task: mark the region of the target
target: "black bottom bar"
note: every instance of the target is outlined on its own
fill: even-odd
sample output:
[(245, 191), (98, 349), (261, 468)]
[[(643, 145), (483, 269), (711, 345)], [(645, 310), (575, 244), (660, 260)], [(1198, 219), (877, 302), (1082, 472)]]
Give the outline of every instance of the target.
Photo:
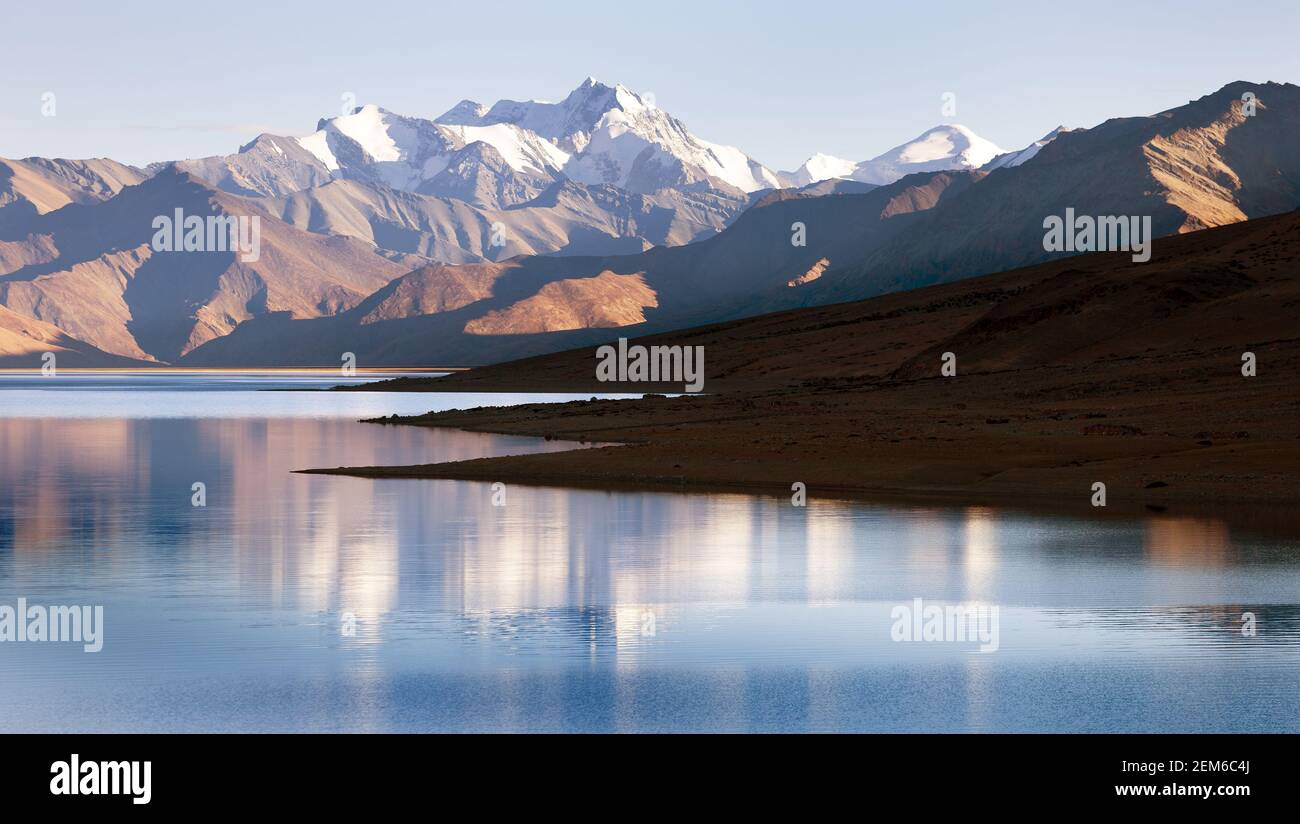
[[(6, 810), (16, 801), (50, 810), (144, 812), (153, 810), (378, 811), (400, 803), (431, 805), (430, 813), (563, 812), (605, 807), (610, 796), (625, 795), (640, 814), (652, 810), (763, 808), (773, 801), (802, 802), (818, 807), (837, 802), (907, 801), (933, 808), (1019, 810), (1112, 808), (1118, 810), (1192, 804), (1223, 811), (1257, 799), (1279, 803), (1293, 798), (1296, 772), (1292, 738), (1281, 736), (763, 736), (361, 736), (213, 735), (151, 736), (6, 736), (0, 766)], [(75, 794), (66, 779), (80, 777)]]

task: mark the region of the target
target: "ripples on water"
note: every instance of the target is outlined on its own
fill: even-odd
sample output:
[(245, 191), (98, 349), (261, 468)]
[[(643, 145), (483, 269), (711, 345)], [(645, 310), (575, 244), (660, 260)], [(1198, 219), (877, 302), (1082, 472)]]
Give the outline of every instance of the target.
[[(505, 507), (494, 507), (489, 484), (293, 475), (289, 470), (317, 466), (416, 463), (573, 447), (569, 443), (356, 423), (361, 416), (520, 401), (525, 397), (257, 392), (273, 385), (319, 386), (319, 376), (80, 377), (55, 391), (31, 378), (0, 377), (0, 602), (104, 604), (104, 651), (86, 655), (77, 645), (0, 643), (0, 728), (10, 730), (689, 730), (1300, 730), (1300, 556), (1297, 542), (1243, 533), (1218, 521), (1156, 517), (1140, 522), (1063, 520), (988, 510), (884, 507), (816, 500), (800, 510), (781, 497), (616, 493), (508, 486)], [(973, 644), (893, 642), (891, 610), (920, 597), (933, 604), (979, 603), (999, 606), (999, 651), (982, 655)], [(207, 507), (190, 506), (194, 482), (206, 483)], [(1255, 636), (1242, 635), (1243, 613), (1255, 615)]]

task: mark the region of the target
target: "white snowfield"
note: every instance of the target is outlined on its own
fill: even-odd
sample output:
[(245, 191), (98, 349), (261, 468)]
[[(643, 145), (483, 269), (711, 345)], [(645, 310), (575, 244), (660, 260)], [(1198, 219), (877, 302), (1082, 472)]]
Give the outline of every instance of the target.
[(775, 172), (733, 146), (709, 142), (693, 135), (681, 121), (621, 84), (610, 86), (589, 77), (560, 102), (502, 100), (490, 106), (465, 99), (435, 120), (405, 117), (368, 104), (349, 114), (322, 121), (319, 131), (295, 140), (337, 178), (358, 174), (378, 179), (395, 188), (413, 190), (447, 169), (456, 153), (476, 143), (490, 145), (512, 171), (544, 179), (568, 178), (586, 184), (609, 184), (642, 194), (695, 184), (732, 187), (746, 193), (773, 188), (798, 187), (840, 177), (883, 186), (915, 172), (1002, 168), (1026, 162), (1062, 130), (1058, 129), (1021, 151), (1009, 153), (960, 124), (942, 124), (870, 160), (857, 162), (816, 153), (794, 172)]
[(796, 171), (782, 175), (790, 185), (796, 187), (804, 186), (824, 180), (839, 178), (850, 178), (857, 164), (854, 162), (822, 153), (818, 153), (809, 158)]
[(317, 132), (295, 140), (330, 172), (342, 176), (352, 162), (371, 166), (370, 172), (396, 188), (413, 189), (447, 167), (451, 154), (477, 141), (491, 146), (513, 171), (544, 177), (566, 177), (588, 184), (608, 183), (642, 193), (714, 179), (746, 192), (781, 186), (776, 174), (735, 147), (707, 142), (693, 136), (681, 122), (622, 85), (608, 86), (590, 78), (559, 103), (501, 100), (490, 108), (466, 99), (434, 121), (400, 116), (369, 104), (349, 114), (325, 120)]
[(652, 191), (657, 188), (715, 178), (748, 193), (779, 185), (775, 174), (734, 147), (711, 143), (695, 137), (681, 122), (623, 85), (607, 86), (590, 77), (560, 103), (537, 101), (501, 101), (486, 109), (472, 101), (462, 101), (438, 121), (480, 126), (508, 123), (543, 138), (567, 154), (561, 170), (568, 178), (589, 184), (607, 183), (638, 191)]
[(552, 143), (531, 132), (513, 125), (503, 123), (486, 126), (445, 126), (465, 144), (481, 141), (492, 146), (501, 154), (504, 161), (514, 170), (543, 175), (563, 169), (571, 156)]
[(332, 118), (328, 127), (353, 140), (374, 160), (381, 162), (401, 160), (404, 154), (409, 156), (413, 151), (414, 136), (411, 131), (387, 116), (388, 113), (373, 105), (359, 107), (353, 114)]
[(972, 169), (978, 169), (1005, 152), (995, 144), (981, 137), (965, 126), (952, 124), (936, 126), (912, 140), (871, 159), (857, 163), (828, 155), (814, 155), (798, 169), (783, 176), (790, 185), (800, 186), (834, 178), (845, 178), (878, 185), (886, 185), (912, 173)]
[(331, 172), (336, 172), (341, 168), (329, 147), (326, 132), (322, 129), (310, 135), (296, 139), (300, 146), (312, 154)]
[(986, 171), (1019, 166), (1035, 157), (1041, 149), (1069, 129), (1061, 125), (1022, 150), (1006, 152), (961, 124), (936, 126), (914, 139), (870, 160), (855, 162), (824, 154), (815, 154), (794, 172), (780, 172), (781, 181), (788, 186), (799, 187), (830, 179), (850, 179), (881, 185), (891, 183), (910, 173), (970, 169)]
[(1000, 147), (976, 134), (965, 126), (954, 124), (934, 127), (913, 140), (859, 165), (852, 175), (854, 179), (869, 183), (886, 184), (912, 173), (969, 169), (977, 169), (1005, 151)]

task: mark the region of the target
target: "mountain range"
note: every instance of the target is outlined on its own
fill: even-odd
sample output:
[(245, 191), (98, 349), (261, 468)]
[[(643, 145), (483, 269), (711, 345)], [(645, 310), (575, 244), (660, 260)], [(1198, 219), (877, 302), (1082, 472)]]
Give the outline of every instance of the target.
[(964, 126), (955, 124), (935, 126), (914, 139), (869, 160), (854, 162), (823, 154), (814, 155), (794, 172), (782, 173), (781, 179), (786, 185), (797, 187), (832, 178), (843, 178), (878, 185), (891, 183), (909, 174), (921, 172), (984, 168), (999, 158), (1024, 154), (1030, 147), (1020, 152), (1009, 153)]
[[(133, 362), (229, 366), (334, 365), (345, 351), (372, 365), (471, 365), (786, 308), (854, 299), (1043, 261), (1043, 218), (1069, 208), (1092, 215), (1150, 215), (1155, 234), (1187, 232), (1300, 207), (1300, 88), (1289, 84), (1236, 82), (1188, 104), (1147, 117), (1116, 118), (1089, 129), (1055, 129), (1023, 150), (1007, 152), (960, 125), (942, 125), (867, 161), (852, 162), (817, 154), (792, 173), (774, 171), (735, 148), (703, 141), (644, 96), (588, 79), (559, 103), (501, 101), (489, 107), (466, 100), (430, 121), (366, 105), (321, 122), (303, 138), (262, 134), (231, 155), (132, 167), (109, 160), (0, 159), (0, 363), (39, 366), (38, 352), (58, 351), (69, 365)], [(256, 262), (227, 251), (162, 252), (152, 249), (153, 219), (180, 209), (199, 216), (257, 216), (262, 250)], [(1245, 92), (1257, 95), (1253, 114), (1241, 102)]]

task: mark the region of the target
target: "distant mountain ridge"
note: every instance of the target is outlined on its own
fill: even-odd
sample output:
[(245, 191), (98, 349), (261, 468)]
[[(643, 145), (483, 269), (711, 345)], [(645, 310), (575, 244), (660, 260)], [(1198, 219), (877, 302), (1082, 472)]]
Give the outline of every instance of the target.
[[(170, 168), (99, 203), (74, 203), (35, 217), (17, 230), (0, 231), (0, 304), (19, 314), (55, 326), (67, 336), (121, 358), (170, 363), (255, 316), (280, 312), (297, 317), (315, 317), (345, 310), (426, 259), (415, 256), (382, 257), (364, 242), (342, 236), (323, 236), (296, 229), (264, 211), (257, 201), (223, 192), (189, 174)], [(260, 258), (248, 263), (233, 251), (163, 252), (155, 250), (153, 218), (176, 211), (202, 218), (212, 215), (250, 215), (258, 217)]]
[[(1068, 207), (1087, 215), (1150, 215), (1155, 237), (1218, 226), (1300, 209), (1300, 86), (1275, 83), (1254, 84), (1238, 81), (1182, 106), (1144, 117), (1115, 118), (1092, 128), (1059, 132), (1026, 162), (988, 172), (981, 184), (856, 262), (822, 280), (814, 300), (832, 302), (851, 295), (876, 294), (1042, 262), (1053, 255), (1043, 249), (1043, 219)], [(1248, 115), (1242, 97), (1248, 92), (1257, 96), (1255, 113)]]
[[(174, 166), (233, 194), (292, 202), (293, 223), (314, 232), (343, 232), (390, 251), (415, 252), (452, 264), (525, 253), (596, 254), (699, 240), (721, 230), (766, 190), (805, 187), (838, 178), (846, 161), (809, 162), (798, 174), (779, 174), (734, 147), (704, 141), (652, 101), (620, 84), (608, 85), (589, 77), (559, 102), (501, 100), (490, 106), (466, 99), (432, 120), (401, 115), (373, 105), (358, 106), (341, 115), (320, 120), (314, 133), (297, 137), (261, 134), (231, 155), (152, 164), (147, 173)], [(874, 160), (852, 165), (843, 177), (872, 185), (895, 181), (909, 172), (968, 169), (1001, 151), (963, 126), (940, 126)], [(576, 187), (613, 187), (629, 194), (612, 198), (594, 192), (576, 196), (591, 203), (620, 202), (613, 212), (585, 209), (565, 220), (566, 231), (537, 231), (535, 221), (524, 218), (560, 182), (572, 193)], [(506, 221), (508, 241), (485, 253), (479, 242), (485, 213), (526, 207)], [(422, 217), (395, 221), (387, 206), (404, 198), (388, 191), (465, 203), (473, 209), (445, 208), (430, 200), (413, 209)], [(636, 213), (648, 209), (672, 230), (647, 229)], [(324, 187), (346, 180), (354, 194), (343, 204), (338, 188)], [(649, 204), (622, 206), (629, 196), (649, 199)], [(307, 219), (302, 209), (310, 202), (312, 211)]]
[[(709, 170), (763, 177), (747, 157), (739, 165), (678, 131), (678, 122), (627, 90), (590, 81), (561, 103), (460, 103), (435, 121), (405, 118), (368, 106), (326, 121), (305, 139), (261, 135), (235, 155), (137, 169), (110, 161), (0, 160), (0, 360), (27, 365), (52, 346), (80, 359), (247, 366), (336, 364), (343, 351), (382, 365), (476, 364), (799, 306), (839, 302), (1044, 261), (1043, 219), (1070, 207), (1083, 215), (1148, 215), (1157, 237), (1293, 210), (1300, 205), (1300, 88), (1290, 84), (1240, 82), (1156, 115), (1113, 119), (1090, 129), (1055, 130), (1025, 149), (1010, 154), (956, 126), (939, 127), (849, 171), (884, 183), (839, 176), (746, 192)], [(263, 257), (249, 263), (230, 253), (174, 254), (152, 249), (150, 221), (179, 207), (198, 215), (256, 215), (263, 234)], [(651, 192), (570, 177), (576, 158), (608, 158), (608, 175), (621, 183), (676, 181)], [(823, 158), (807, 176), (850, 169)], [(419, 190), (447, 186), (459, 196)]]
[(373, 105), (360, 106), (345, 114), (321, 120), (315, 132), (303, 137), (260, 135), (234, 155), (176, 162), (180, 167), (239, 195), (282, 196), (343, 177), (406, 191), (443, 196), (465, 195), (454, 184), (465, 176), (455, 171), (466, 157), (477, 157), (480, 163), (500, 166), (492, 171), (504, 179), (519, 178), (518, 185), (504, 187), (514, 195), (470, 203), (491, 207), (516, 205), (534, 197), (539, 190), (563, 178), (591, 185), (611, 184), (635, 193), (654, 193), (666, 188), (712, 188), (731, 193), (748, 193), (781, 185), (775, 173), (735, 148), (705, 141), (692, 134), (682, 122), (622, 85), (609, 86), (589, 78), (559, 103), (501, 100), (490, 108), (466, 99), (434, 120), (400, 115)]
[(105, 200), (128, 186), (138, 184), (148, 176), (145, 171), (107, 159), (75, 160), (36, 158), (9, 161), (0, 157), (0, 229), (7, 224), (13, 225), (37, 215), (54, 211), (71, 203), (87, 203)]
[(958, 124), (935, 126), (913, 139), (867, 161), (854, 162), (822, 154), (814, 155), (797, 170), (780, 175), (784, 183), (791, 186), (804, 186), (831, 178), (843, 178), (876, 185), (890, 184), (909, 174), (940, 171), (955, 171), (979, 169), (1006, 152), (966, 127)]
[(573, 180), (589, 184), (609, 184), (640, 193), (696, 185), (729, 186), (746, 193), (780, 186), (775, 173), (735, 148), (705, 141), (692, 134), (683, 123), (621, 84), (610, 87), (590, 77), (560, 103), (501, 101), (489, 108), (465, 100), (435, 121), (479, 130), (513, 126), (541, 136), (561, 152), (563, 173)]
[[(609, 86), (589, 78), (559, 103), (501, 101), (490, 107), (465, 100), (434, 120), (401, 115), (373, 105), (359, 106), (342, 115), (321, 119), (314, 133), (299, 137), (262, 134), (230, 155), (152, 164), (147, 173), (175, 167), (230, 193), (285, 203), (294, 223), (313, 232), (343, 232), (389, 251), (414, 251), (445, 262), (470, 262), (526, 253), (598, 254), (689, 242), (719, 232), (767, 188), (779, 185), (774, 173), (736, 149), (698, 139), (678, 120), (622, 85)], [(541, 217), (537, 209), (553, 203), (557, 190), (563, 202), (581, 200), (586, 204), (563, 217)], [(504, 225), (504, 242), (486, 251), (478, 240), (487, 219)], [(404, 216), (395, 220), (392, 207), (400, 202)]]

